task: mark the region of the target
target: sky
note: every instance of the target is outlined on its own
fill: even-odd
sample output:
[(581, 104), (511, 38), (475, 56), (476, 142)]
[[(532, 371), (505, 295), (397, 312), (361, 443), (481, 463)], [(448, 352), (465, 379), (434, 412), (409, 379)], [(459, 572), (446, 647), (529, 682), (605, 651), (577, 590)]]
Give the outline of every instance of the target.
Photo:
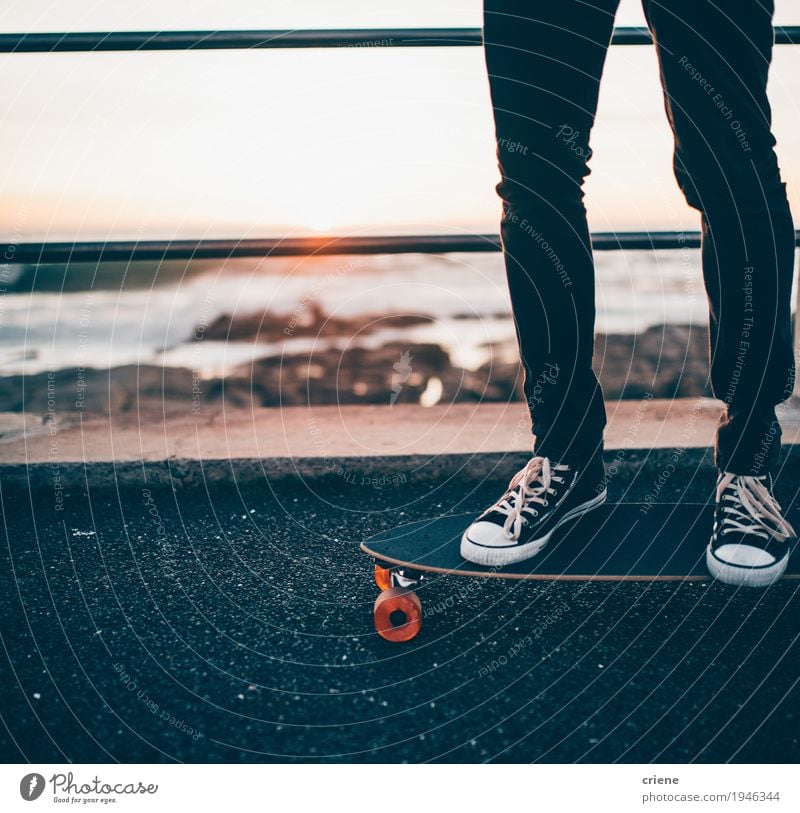
[[(358, 49), (231, 52), (225, 51), (107, 54), (0, 55), (0, 152), (5, 164), (0, 176), (0, 235), (13, 240), (297, 235), (311, 233), (496, 232), (499, 206), (494, 190), (497, 177), (488, 89), (480, 49)], [(697, 229), (697, 214), (686, 207), (671, 174), (671, 136), (665, 118), (652, 47), (612, 47), (607, 62), (592, 145), (594, 152), (586, 202), (592, 230)], [(379, 0), (296, 0), (158, 1), (131, 3), (127, 0), (1, 0), (0, 31), (458, 26), (480, 26), (481, 0)], [(777, 46), (770, 84), (779, 156), (796, 213), (800, 207), (800, 47)], [(800, 25), (800, 0), (776, 0), (776, 23)], [(639, 2), (622, 0), (617, 25), (643, 25)]]

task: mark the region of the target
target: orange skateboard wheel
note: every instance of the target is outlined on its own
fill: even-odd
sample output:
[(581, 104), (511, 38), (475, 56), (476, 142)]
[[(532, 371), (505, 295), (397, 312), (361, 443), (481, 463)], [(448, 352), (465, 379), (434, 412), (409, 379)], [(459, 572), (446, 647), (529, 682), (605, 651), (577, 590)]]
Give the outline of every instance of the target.
[(387, 590), (392, 587), (391, 570), (380, 565), (376, 564), (374, 568), (374, 576), (375, 582), (379, 589), (383, 590)]
[(404, 642), (413, 639), (420, 631), (422, 623), (422, 613), (420, 600), (414, 591), (399, 587), (393, 587), (383, 591), (375, 601), (374, 610), (374, 622), (377, 633), (386, 640), (393, 642)]

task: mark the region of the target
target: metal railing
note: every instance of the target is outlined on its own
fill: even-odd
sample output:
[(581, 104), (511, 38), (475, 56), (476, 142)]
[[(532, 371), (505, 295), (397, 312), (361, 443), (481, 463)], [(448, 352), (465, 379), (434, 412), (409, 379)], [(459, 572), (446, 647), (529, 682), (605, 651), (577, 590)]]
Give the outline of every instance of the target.
[[(0, 251), (7, 262), (28, 263), (106, 262), (117, 261), (216, 259), (271, 256), (282, 257), (321, 255), (355, 255), (421, 253), (437, 254), (459, 252), (481, 253), (501, 251), (500, 237), (490, 234), (465, 234), (459, 235), (335, 236), (280, 238), (69, 242), (0, 244)], [(655, 232), (595, 232), (590, 236), (594, 251), (700, 248), (700, 232), (659, 231)], [(795, 244), (800, 246), (800, 230), (795, 235)]]
[[(344, 47), (454, 47), (477, 46), (482, 44), (481, 28), (448, 28), (412, 29), (387, 28), (381, 29), (255, 30), (187, 31), (138, 31), (39, 33), (0, 33), (0, 53), (23, 53), (191, 50), (235, 49), (337, 48)], [(613, 30), (612, 45), (645, 45), (653, 42), (649, 30), (641, 27), (624, 27)], [(800, 26), (784, 26), (775, 28), (775, 44), (800, 44)]]
[[(312, 254), (438, 253), (499, 251), (501, 247), (498, 235), (455, 234), (451, 235), (375, 236), (336, 236), (291, 238), (44, 242), (30, 243), (0, 243), (0, 252), (6, 263), (43, 263), (184, 259), (219, 259), (233, 257), (275, 256), (302, 256)], [(0, 53), (122, 52), (233, 49), (448, 47), (474, 47), (482, 44), (481, 28), (367, 29), (172, 31), (54, 32), (0, 34)], [(699, 233), (653, 232), (592, 233), (592, 243), (595, 250), (645, 249), (672, 249), (700, 246)], [(646, 45), (652, 42), (649, 30), (638, 27), (615, 28), (611, 41), (613, 45)], [(775, 44), (800, 44), (800, 26), (775, 27)], [(796, 244), (800, 246), (800, 232), (796, 232)]]
[[(0, 245), (0, 253), (5, 248), (4, 256), (13, 255), (13, 261), (20, 263), (49, 263), (178, 259), (213, 259), (268, 256), (346, 255), (420, 253), (495, 252), (501, 249), (499, 236), (490, 234), (465, 234), (461, 235), (427, 235), (311, 237), (280, 238), (124, 241), (96, 242), (49, 242)], [(658, 232), (651, 234), (640, 232), (593, 233), (592, 242), (594, 250), (645, 249), (696, 247), (700, 245), (700, 233)]]

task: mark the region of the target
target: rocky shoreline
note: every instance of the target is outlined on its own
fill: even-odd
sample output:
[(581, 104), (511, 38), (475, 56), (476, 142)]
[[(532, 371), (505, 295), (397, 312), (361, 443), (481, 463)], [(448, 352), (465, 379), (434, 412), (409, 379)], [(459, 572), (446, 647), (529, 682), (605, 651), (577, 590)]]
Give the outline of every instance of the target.
[[(201, 418), (204, 407), (224, 403), (232, 407), (291, 406), (310, 404), (346, 404), (437, 403), (523, 400), (521, 371), (518, 363), (488, 363), (476, 370), (466, 370), (452, 364), (448, 353), (437, 344), (390, 341), (377, 348), (351, 346), (344, 351), (320, 341), (313, 352), (262, 358), (233, 370), (227, 376), (204, 379), (190, 369), (149, 364), (120, 366), (112, 369), (72, 368), (30, 375), (0, 378), (0, 412), (26, 412), (43, 416), (82, 413), (90, 415), (137, 411), (143, 418), (187, 410)], [(648, 393), (657, 398), (709, 396), (706, 328), (662, 324), (637, 335), (598, 335), (594, 363), (607, 399), (639, 398)], [(252, 337), (252, 326), (221, 322), (208, 327), (214, 335)], [(329, 336), (344, 330), (344, 325), (332, 323)], [(276, 331), (269, 329), (269, 338), (274, 340)]]

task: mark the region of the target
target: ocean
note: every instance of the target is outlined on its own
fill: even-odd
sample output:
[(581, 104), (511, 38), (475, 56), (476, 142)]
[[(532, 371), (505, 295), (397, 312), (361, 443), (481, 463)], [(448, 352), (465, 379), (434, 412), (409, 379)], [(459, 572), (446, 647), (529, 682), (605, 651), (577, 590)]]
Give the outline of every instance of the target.
[[(262, 259), (180, 264), (116, 266), (106, 269), (39, 268), (34, 286), (29, 282), (3, 294), (0, 306), (0, 375), (30, 374), (68, 368), (106, 369), (128, 364), (190, 368), (205, 378), (224, 376), (231, 369), (256, 359), (301, 354), (324, 348), (377, 348), (388, 342), (440, 345), (458, 367), (474, 371), (491, 358), (507, 361), (515, 354), (514, 331), (500, 254), (407, 255)], [(707, 325), (707, 310), (698, 250), (596, 252), (597, 333), (634, 335), (658, 324)]]

